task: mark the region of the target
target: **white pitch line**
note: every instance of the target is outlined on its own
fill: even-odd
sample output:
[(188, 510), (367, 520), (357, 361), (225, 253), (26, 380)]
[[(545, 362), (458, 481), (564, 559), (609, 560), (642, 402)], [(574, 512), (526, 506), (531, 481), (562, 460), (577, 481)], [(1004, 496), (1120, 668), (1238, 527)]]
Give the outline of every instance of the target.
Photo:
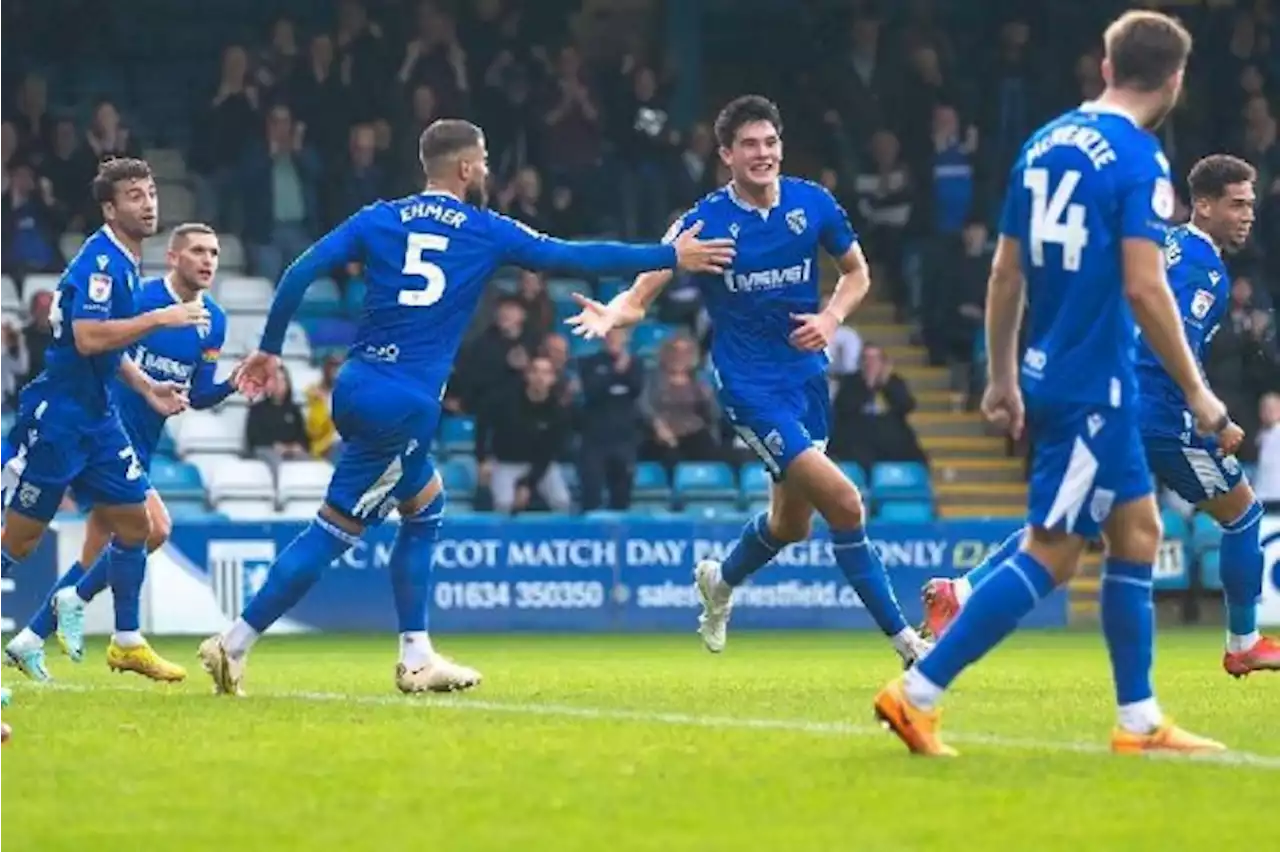
[[(879, 725), (858, 725), (847, 722), (722, 716), (543, 703), (506, 702), (450, 696), (351, 695), (339, 693), (304, 691), (252, 693), (247, 700), (276, 700), (380, 706), (426, 707), (459, 711), (635, 723), (724, 730), (768, 730), (830, 736), (859, 738), (888, 736)], [(1041, 751), (1110, 757), (1110, 749), (1098, 743), (1014, 738), (978, 733), (948, 732), (947, 741), (1012, 750)], [(1143, 758), (1231, 766), (1273, 771), (1280, 770), (1280, 757), (1232, 750), (1227, 752), (1186, 755), (1167, 753), (1147, 753)], [(155, 693), (154, 689), (146, 687), (54, 683), (40, 688), (71, 692), (108, 692)]]

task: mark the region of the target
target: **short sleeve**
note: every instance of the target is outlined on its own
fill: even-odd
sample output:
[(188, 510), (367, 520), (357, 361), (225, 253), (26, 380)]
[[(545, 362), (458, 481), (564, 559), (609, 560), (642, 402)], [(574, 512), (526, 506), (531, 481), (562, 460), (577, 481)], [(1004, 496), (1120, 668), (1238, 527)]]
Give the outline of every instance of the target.
[(1010, 172), (999, 221), (999, 235), (1021, 240), (1023, 236), (1023, 223), (1027, 217), (1020, 215), (1020, 195), (1023, 191), (1022, 186), (1022, 176), (1020, 168), (1014, 167)]
[(201, 361), (208, 363), (216, 363), (220, 356), (222, 348), (225, 344), (226, 330), (226, 316), (219, 310), (211, 310), (212, 317), (209, 335), (202, 341), (201, 352)]
[(689, 209), (675, 218), (659, 242), (669, 246), (674, 243), (679, 234), (685, 230), (689, 223), (693, 222), (695, 209)]
[(128, 281), (117, 281), (108, 269), (74, 269), (68, 270), (66, 283), (72, 295), (69, 313), (71, 320), (106, 320), (112, 318), (115, 286), (128, 287)]
[(851, 224), (849, 217), (845, 209), (825, 187), (819, 187), (818, 200), (820, 219), (820, 227), (819, 238), (825, 251), (835, 258), (843, 257), (857, 241), (857, 235)]
[(1158, 150), (1139, 160), (1120, 194), (1121, 226), (1121, 238), (1146, 239), (1163, 246), (1167, 235), (1168, 223), (1175, 211), (1175, 196), (1167, 160)]

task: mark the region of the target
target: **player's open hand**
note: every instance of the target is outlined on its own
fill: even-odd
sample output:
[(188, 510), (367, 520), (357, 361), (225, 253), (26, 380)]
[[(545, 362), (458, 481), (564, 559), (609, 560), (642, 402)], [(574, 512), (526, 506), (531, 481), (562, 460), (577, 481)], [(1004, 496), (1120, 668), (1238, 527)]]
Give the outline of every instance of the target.
[(1220, 445), (1224, 453), (1228, 455), (1234, 455), (1238, 450), (1244, 439), (1245, 435), (1244, 429), (1234, 422), (1229, 422), (1227, 426), (1221, 431), (1217, 435)]
[(1020, 439), (1023, 433), (1025, 418), (1025, 410), (1021, 393), (1016, 383), (992, 383), (986, 388), (981, 404), (981, 410), (987, 420), (1009, 434), (1015, 440)]
[(696, 239), (704, 226), (700, 220), (679, 234), (673, 244), (676, 250), (678, 267), (687, 271), (716, 274), (720, 274), (731, 264), (735, 254), (734, 241), (726, 238), (703, 240)]
[(200, 299), (188, 302), (179, 302), (161, 309), (157, 309), (155, 313), (162, 327), (169, 328), (196, 326), (208, 327), (211, 321), (209, 310)]
[(149, 406), (163, 416), (171, 416), (186, 410), (189, 406), (189, 400), (186, 386), (172, 382), (163, 381), (151, 383), (146, 396)]
[(815, 352), (825, 350), (839, 325), (839, 321), (833, 315), (824, 311), (819, 313), (805, 314), (792, 314), (791, 319), (798, 324), (789, 337), (792, 345), (804, 351)]
[(250, 354), (239, 364), (236, 385), (238, 391), (250, 400), (257, 400), (274, 393), (280, 380), (280, 358), (276, 355), (258, 350)]
[(631, 303), (629, 299), (619, 298), (607, 304), (575, 292), (571, 297), (582, 309), (578, 314), (568, 317), (565, 321), (575, 335), (588, 339), (604, 338), (613, 328), (632, 326), (644, 319), (644, 311)]

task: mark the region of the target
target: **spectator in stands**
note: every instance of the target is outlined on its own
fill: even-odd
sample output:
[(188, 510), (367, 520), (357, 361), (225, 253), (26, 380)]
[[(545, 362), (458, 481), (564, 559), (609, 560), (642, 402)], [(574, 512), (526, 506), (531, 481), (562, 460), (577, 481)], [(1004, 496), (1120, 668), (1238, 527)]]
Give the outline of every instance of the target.
[(398, 83), (410, 92), (417, 84), (425, 84), (431, 87), (439, 99), (441, 112), (451, 115), (466, 115), (469, 104), (470, 84), (466, 54), (458, 37), (456, 23), (452, 15), (431, 0), (422, 0), (418, 4), (416, 18), (416, 37), (407, 42), (397, 77)]
[(296, 28), (292, 19), (286, 16), (275, 18), (271, 26), (269, 44), (259, 52), (255, 62), (254, 82), (268, 101), (282, 96), (290, 91), (294, 76), (301, 64), (301, 54), (296, 35)]
[(259, 124), (259, 95), (249, 76), (248, 56), (243, 46), (232, 44), (223, 49), (217, 90), (195, 126), (191, 156), (192, 175), (196, 192), (197, 214), (201, 220), (217, 223), (220, 229), (239, 226), (242, 214), (235, 175), (247, 146)]
[(18, 91), (16, 109), (7, 119), (16, 128), (18, 148), (32, 154), (39, 155), (48, 149), (52, 144), (54, 119), (49, 113), (47, 107), (47, 85), (44, 77), (34, 72), (25, 75)]
[(54, 299), (54, 295), (51, 291), (39, 290), (30, 297), (28, 320), (21, 331), (27, 354), (28, 371), (20, 386), (29, 382), (43, 372), (47, 350), (53, 338), (51, 315)]
[(287, 370), (281, 365), (279, 380), (273, 394), (251, 405), (246, 424), (246, 443), (250, 456), (266, 461), (274, 472), (282, 461), (308, 458), (308, 438), (304, 416), (294, 399), (291, 379)]
[[(1254, 301), (1252, 282), (1247, 276), (1237, 276), (1232, 283), (1230, 306), (1210, 349), (1206, 365), (1206, 373), (1214, 390), (1227, 405), (1232, 417), (1250, 434), (1256, 432), (1257, 398), (1263, 391), (1274, 389), (1280, 375), (1280, 363), (1277, 359), (1275, 322), (1270, 313), (1257, 307)], [(1252, 449), (1246, 444), (1241, 451), (1242, 457), (1248, 459)]]
[(129, 128), (123, 125), (118, 109), (112, 101), (103, 97), (95, 104), (92, 119), (86, 133), (86, 142), (89, 149), (98, 161), (121, 157), (140, 158), (142, 154), (142, 147)]
[(339, 171), (330, 199), (330, 210), (327, 218), (330, 226), (335, 225), (361, 208), (387, 196), (389, 187), (387, 176), (376, 160), (376, 136), (373, 124), (364, 123), (353, 125), (349, 130), (348, 159)]
[(665, 340), (659, 350), (657, 370), (650, 375), (640, 402), (641, 412), (650, 429), (650, 435), (641, 453), (647, 458), (661, 461), (671, 470), (679, 461), (707, 461), (720, 459), (723, 455), (717, 439), (719, 413), (714, 392), (709, 383), (697, 373), (698, 349), (693, 339), (682, 333), (677, 333)]
[(38, 178), (32, 165), (22, 161), (10, 167), (9, 186), (0, 201), (0, 231), (3, 243), (2, 254), (4, 272), (19, 278), (31, 272), (60, 272), (65, 264), (58, 247), (58, 237), (64, 227), (49, 178)]
[(894, 372), (891, 361), (879, 346), (865, 345), (862, 354), (862, 365), (859, 372), (842, 378), (834, 401), (831, 449), (836, 458), (855, 461), (867, 469), (880, 461), (923, 461), (925, 457), (907, 417), (916, 406), (916, 402), (904, 380)]
[(557, 378), (554, 393), (567, 405), (573, 405), (581, 390), (580, 377), (576, 368), (570, 361), (570, 353), (568, 340), (563, 334), (552, 332), (543, 337), (536, 351), (537, 356), (546, 358), (551, 362)]
[(352, 120), (372, 120), (385, 111), (388, 104), (390, 88), (387, 84), (392, 72), (385, 61), (389, 54), (383, 31), (379, 24), (370, 20), (366, 7), (361, 0), (340, 0), (338, 11), (338, 23), (335, 40), (338, 63), (343, 81), (351, 93)]
[(632, 478), (641, 437), (638, 401), (644, 388), (644, 368), (628, 349), (629, 329), (613, 329), (605, 338), (603, 351), (583, 358), (580, 365), (583, 401), (580, 419), (582, 441), (579, 464), (582, 509), (588, 511), (601, 508), (607, 487), (609, 510), (624, 510), (630, 507)]
[(318, 382), (306, 390), (305, 428), (310, 452), (313, 457), (335, 461), (341, 448), (341, 440), (333, 420), (332, 411), (332, 396), (337, 376), (345, 358), (339, 353), (332, 353), (326, 357), (323, 363), (321, 376)]
[(1004, 164), (1012, 161), (1028, 135), (1041, 119), (1043, 99), (1036, 90), (1037, 76), (1034, 72), (1030, 42), (1031, 30), (1027, 21), (1016, 16), (1002, 24), (998, 48), (994, 55), (994, 63), (985, 76), (981, 90), (988, 95), (979, 106), (983, 111), (981, 125), (993, 162)]
[(623, 74), (627, 81), (620, 103), (616, 104), (617, 125), (614, 132), (621, 169), (619, 191), (624, 236), (632, 240), (659, 233), (662, 220), (671, 211), (669, 188), (675, 157), (678, 134), (672, 129), (664, 95), (659, 92), (657, 75), (651, 67), (636, 64), (630, 54), (623, 64)]
[(16, 163), (19, 143), (17, 130), (15, 124), (9, 121), (4, 121), (0, 126), (0, 160), (3, 166), (3, 184), (0, 191), (7, 191), (9, 180), (9, 170), (12, 164)]
[(1265, 393), (1259, 403), (1259, 418), (1260, 426), (1256, 441), (1258, 452), (1257, 468), (1253, 483), (1258, 498), (1265, 504), (1269, 512), (1280, 511), (1280, 393)]
[(512, 389), (522, 382), (534, 345), (526, 331), (526, 316), (522, 301), (507, 295), (495, 304), (492, 325), (468, 344), (459, 361), (455, 386), (463, 407), (478, 417), (493, 399), (509, 396)]
[[(828, 78), (826, 88), (832, 92), (836, 110), (842, 120), (841, 124), (858, 130), (886, 125), (894, 109), (893, 98), (898, 86), (897, 75), (888, 51), (880, 51), (881, 22), (872, 10), (867, 9), (855, 17), (850, 29), (850, 49), (836, 63)], [(860, 145), (866, 142), (866, 136), (855, 141)]]
[(559, 458), (571, 436), (570, 410), (553, 392), (556, 376), (550, 360), (539, 356), (529, 360), (522, 387), (497, 399), (487, 413), (477, 418), (476, 451), (480, 483), (489, 486), (495, 510), (504, 513), (518, 513), (532, 508), (537, 495), (552, 511), (565, 512), (570, 508), (571, 498)]
[(577, 197), (571, 187), (563, 185), (553, 187), (550, 197), (550, 204), (547, 216), (548, 233), (565, 238), (577, 237), (598, 231), (587, 218), (586, 212), (578, 202)]
[[(486, 76), (485, 98), (481, 102), (480, 107), (495, 173), (500, 180), (506, 180), (523, 166), (542, 161), (543, 111), (535, 93), (535, 80), (541, 79), (533, 69), (537, 64), (531, 59), (527, 62), (508, 58), (513, 55), (511, 49), (504, 49), (498, 56), (492, 69)], [(545, 56), (545, 51), (539, 50), (539, 55)]]
[[(690, 207), (700, 198), (715, 188), (714, 175), (715, 140), (710, 126), (704, 122), (699, 122), (690, 130), (683, 148), (679, 151), (674, 192), (674, 208), (683, 209)], [(661, 218), (665, 219), (670, 210), (664, 210)]]
[(16, 410), (18, 392), (25, 382), (30, 369), (29, 359), (24, 336), (6, 314), (0, 327), (3, 338), (3, 358), (0, 358), (0, 386), (3, 396), (3, 411), (7, 413)]
[(288, 106), (278, 103), (267, 112), (265, 140), (256, 144), (248, 151), (240, 173), (245, 210), (244, 240), (249, 252), (253, 273), (275, 281), (286, 266), (309, 246), (318, 228), (318, 202), (319, 164), (315, 154), (304, 144), (305, 128), (295, 122)]
[[(901, 159), (898, 138), (889, 130), (880, 130), (872, 134), (870, 144), (871, 168), (858, 175), (854, 188), (857, 204), (857, 212), (870, 261), (880, 267), (885, 274), (873, 274), (873, 280), (888, 280), (893, 286), (902, 274), (905, 230), (911, 219), (913, 188), (909, 171)], [(897, 287), (891, 295), (901, 314), (905, 314), (910, 303), (906, 292)]]
[(547, 289), (545, 277), (542, 273), (529, 270), (521, 270), (515, 296), (525, 310), (524, 334), (530, 338), (540, 340), (551, 331), (556, 319), (555, 307)]
[(601, 149), (600, 113), (596, 96), (586, 79), (577, 49), (567, 45), (561, 48), (557, 63), (557, 76), (550, 89), (544, 114), (545, 130), (545, 159), (553, 180), (566, 183), (582, 194), (589, 171), (599, 164)]
[[(841, 324), (837, 328), (826, 348), (826, 353), (830, 362), (828, 373), (833, 380), (845, 375), (856, 373), (859, 368), (863, 342), (862, 338), (852, 326)], [(825, 310), (830, 301), (830, 296), (826, 295), (821, 301), (821, 309)]]
[[(395, 150), (393, 156), (395, 173), (394, 178), (398, 193), (420, 192), (424, 184), (422, 167), (419, 158), (418, 139), (428, 125), (438, 117), (436, 96), (433, 89), (425, 83), (419, 83), (413, 89), (408, 101), (410, 115), (401, 121)], [(495, 156), (491, 149), (490, 154), (491, 161)]]
[[(333, 39), (328, 33), (318, 33), (310, 39), (306, 64), (294, 75), (290, 91), (290, 100), (297, 118), (306, 127), (307, 138), (324, 163), (331, 164), (339, 160), (347, 142), (347, 132), (352, 111), (350, 91), (336, 62)], [(416, 155), (417, 148), (415, 144), (410, 146)]]
[(81, 145), (80, 135), (74, 122), (69, 119), (60, 119), (55, 126), (52, 149), (41, 168), (52, 184), (54, 197), (58, 200), (67, 219), (66, 226), (71, 231), (84, 232), (88, 230), (87, 223), (98, 216), (89, 193), (88, 188), (96, 172), (96, 162), (87, 147)]
[(500, 206), (508, 215), (541, 232), (547, 232), (548, 226), (542, 202), (542, 182), (538, 171), (531, 166), (524, 166), (516, 174), (514, 179), (499, 195)]

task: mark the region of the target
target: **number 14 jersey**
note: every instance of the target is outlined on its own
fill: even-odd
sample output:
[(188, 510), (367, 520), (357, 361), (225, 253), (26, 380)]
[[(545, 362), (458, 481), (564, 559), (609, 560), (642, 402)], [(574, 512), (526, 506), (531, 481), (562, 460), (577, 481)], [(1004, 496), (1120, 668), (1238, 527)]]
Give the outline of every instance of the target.
[(1175, 204), (1168, 163), (1156, 138), (1126, 114), (1100, 104), (1087, 103), (1046, 124), (1028, 139), (1012, 168), (1000, 226), (1001, 234), (1019, 240), (1027, 297), (1027, 337), (1021, 368), (1021, 386), (1029, 401), (1131, 408), (1138, 400), (1135, 365), (1136, 327), (1124, 290), (1122, 240), (1139, 237), (1162, 246)]

